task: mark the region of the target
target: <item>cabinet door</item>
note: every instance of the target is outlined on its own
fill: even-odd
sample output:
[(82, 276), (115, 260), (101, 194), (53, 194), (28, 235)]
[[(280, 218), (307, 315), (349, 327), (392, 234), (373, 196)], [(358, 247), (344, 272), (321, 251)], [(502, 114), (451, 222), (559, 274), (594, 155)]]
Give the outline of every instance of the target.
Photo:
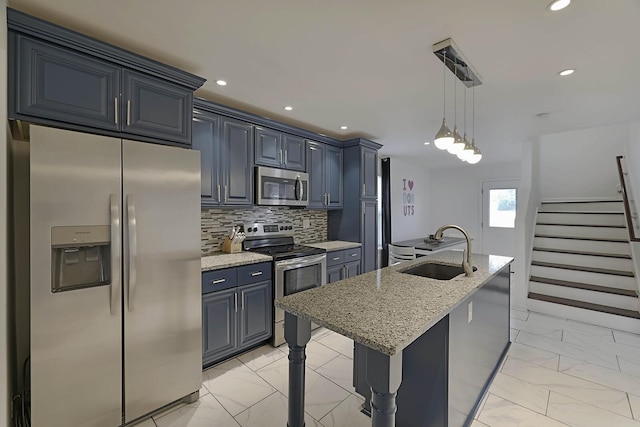
[(328, 194), (327, 200), (329, 208), (343, 208), (343, 149), (336, 147), (326, 146), (325, 167), (325, 190)]
[(362, 146), (361, 151), (361, 197), (366, 198), (377, 198), (377, 151)]
[(342, 264), (338, 264), (338, 265), (327, 267), (327, 283), (330, 283), (338, 281), (343, 279), (343, 274), (344, 268), (343, 270), (344, 265)]
[(239, 344), (240, 348), (244, 348), (256, 343), (267, 339), (271, 337), (272, 329), (272, 308), (273, 302), (271, 289), (273, 288), (270, 280), (256, 284), (246, 285), (238, 288), (238, 297), (240, 301), (240, 323)]
[(306, 171), (306, 161), (305, 163), (306, 155), (305, 148), (306, 144), (304, 139), (293, 135), (283, 134), (282, 139), (284, 154), (284, 162), (283, 167), (287, 169), (301, 171)]
[(366, 273), (375, 270), (377, 265), (377, 210), (377, 201), (375, 200), (361, 201), (361, 210), (360, 214), (362, 215), (361, 224), (361, 230), (362, 256), (361, 260), (362, 268), (362, 273)]
[(318, 143), (309, 141), (306, 147), (308, 162), (307, 172), (309, 176), (309, 208), (322, 208), (326, 207), (325, 186), (325, 145)]
[(192, 141), (192, 149), (200, 151), (201, 158), (201, 204), (204, 206), (217, 206), (220, 202), (221, 192), (219, 163), (220, 163), (220, 117), (206, 113), (194, 112)]
[(15, 113), (19, 114), (116, 131), (120, 129), (120, 118), (116, 116), (120, 87), (121, 69), (111, 64), (90, 58), (72, 51), (30, 39), (21, 35), (15, 35), (16, 62), (15, 67), (15, 99), (10, 108), (15, 109)]
[(191, 90), (166, 81), (128, 70), (123, 70), (123, 95), (121, 113), (123, 119), (122, 132), (173, 141), (191, 145), (191, 134), (193, 99), (193, 94)]
[(230, 290), (215, 292), (203, 295), (202, 299), (203, 343), (203, 365), (210, 364), (237, 350), (238, 346), (237, 335), (237, 297), (236, 288)]
[(255, 127), (255, 164), (274, 167), (282, 167), (284, 160), (284, 154), (282, 146), (281, 132), (259, 127)]
[(253, 201), (253, 146), (254, 142), (252, 125), (248, 123), (223, 117), (221, 125), (222, 129), (222, 152), (220, 168), (223, 172), (222, 205), (232, 206), (243, 205), (252, 205)]
[(344, 278), (348, 278), (356, 276), (360, 274), (361, 265), (360, 260), (351, 262), (344, 264), (345, 268), (346, 277)]

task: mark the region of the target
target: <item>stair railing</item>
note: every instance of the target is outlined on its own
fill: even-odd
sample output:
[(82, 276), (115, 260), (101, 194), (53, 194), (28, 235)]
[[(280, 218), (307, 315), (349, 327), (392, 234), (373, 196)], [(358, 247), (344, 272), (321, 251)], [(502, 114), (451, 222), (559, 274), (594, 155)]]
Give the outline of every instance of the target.
[(629, 191), (631, 190), (630, 183), (627, 183), (628, 172), (624, 172), (622, 162), (624, 156), (617, 156), (616, 158), (623, 199), (625, 214), (629, 236), (631, 242), (640, 242), (640, 238), (637, 237), (635, 230), (639, 227), (638, 223), (638, 217), (635, 204), (630, 202), (632, 193)]

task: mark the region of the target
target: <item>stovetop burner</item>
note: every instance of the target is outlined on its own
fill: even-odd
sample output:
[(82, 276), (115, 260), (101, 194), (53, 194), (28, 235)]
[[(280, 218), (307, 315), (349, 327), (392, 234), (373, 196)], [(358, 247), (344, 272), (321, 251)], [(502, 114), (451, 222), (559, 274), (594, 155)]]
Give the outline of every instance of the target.
[(247, 238), (243, 243), (244, 249), (271, 256), (276, 261), (322, 254), (327, 251), (321, 249), (294, 243), (294, 232), (292, 223), (246, 223), (244, 228)]

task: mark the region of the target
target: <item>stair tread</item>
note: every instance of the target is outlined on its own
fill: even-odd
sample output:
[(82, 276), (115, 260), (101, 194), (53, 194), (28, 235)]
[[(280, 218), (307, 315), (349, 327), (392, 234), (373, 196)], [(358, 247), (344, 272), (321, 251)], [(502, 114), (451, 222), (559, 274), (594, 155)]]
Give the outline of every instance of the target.
[(595, 256), (613, 258), (627, 259), (631, 259), (631, 255), (621, 254), (606, 253), (596, 252), (584, 251), (565, 249), (559, 249), (539, 247), (533, 247), (533, 251), (545, 252), (549, 252), (567, 254), (580, 255)]
[(570, 270), (587, 272), (613, 275), (629, 277), (634, 277), (634, 273), (630, 271), (615, 270), (591, 267), (570, 265), (537, 261), (532, 261), (531, 265), (536, 266), (565, 269)]
[(618, 295), (633, 297), (637, 297), (637, 293), (632, 290), (622, 289), (596, 285), (574, 282), (536, 276), (531, 276), (530, 281), (566, 287), (586, 290)]
[(539, 210), (538, 213), (551, 214), (583, 214), (604, 215), (602, 214), (611, 215), (624, 215), (624, 211), (582, 211), (578, 210), (574, 211), (562, 210), (553, 211), (549, 210)]
[(552, 226), (575, 227), (582, 227), (609, 228), (622, 229), (627, 227), (624, 225), (597, 225), (579, 224), (575, 224), (555, 223), (537, 222), (536, 225)]
[(622, 309), (620, 308), (585, 302), (565, 298), (549, 296), (535, 293), (529, 292), (528, 297), (532, 299), (558, 304), (580, 308), (616, 315), (632, 318), (640, 319), (640, 314), (638, 311)]
[(574, 240), (598, 241), (602, 242), (625, 243), (629, 243), (628, 239), (599, 238), (591, 237), (585, 237), (565, 236), (549, 235), (541, 234), (537, 234), (533, 237), (552, 238)]
[(566, 201), (558, 200), (554, 200), (542, 201), (541, 204), (558, 204), (581, 203), (621, 203), (624, 201), (622, 200), (615, 199), (611, 200), (564, 200)]

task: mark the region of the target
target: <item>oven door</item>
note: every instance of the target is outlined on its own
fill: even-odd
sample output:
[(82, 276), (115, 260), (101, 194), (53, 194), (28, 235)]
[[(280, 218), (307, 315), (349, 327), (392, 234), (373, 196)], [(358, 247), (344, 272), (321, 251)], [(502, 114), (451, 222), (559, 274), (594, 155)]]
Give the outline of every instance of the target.
[(308, 206), (308, 175), (305, 173), (272, 168), (258, 167), (256, 171), (257, 182), (256, 183), (257, 201), (259, 205)]
[[(322, 254), (280, 261), (275, 262), (275, 288), (274, 297), (278, 299), (291, 294), (305, 290), (321, 286), (326, 284), (326, 254)], [(274, 321), (279, 322), (284, 320), (284, 311), (276, 307)]]

